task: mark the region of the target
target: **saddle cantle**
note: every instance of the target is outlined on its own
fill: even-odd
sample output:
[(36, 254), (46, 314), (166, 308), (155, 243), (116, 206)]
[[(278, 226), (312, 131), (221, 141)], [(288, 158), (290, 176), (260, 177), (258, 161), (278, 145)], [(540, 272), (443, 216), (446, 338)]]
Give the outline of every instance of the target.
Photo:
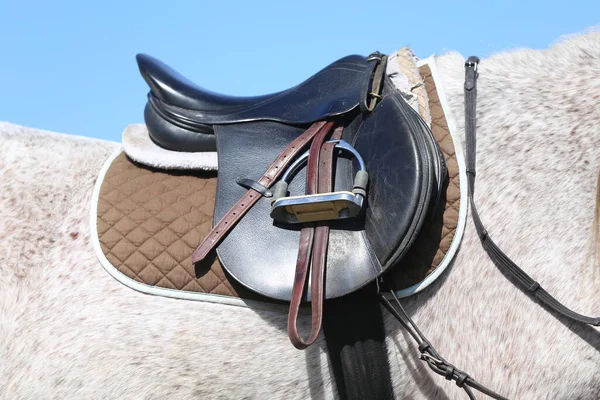
[[(217, 230), (233, 214), (241, 199), (251, 193), (257, 203), (246, 208), (230, 225), (226, 237), (215, 236), (206, 249), (218, 245), (217, 252), (221, 263), (233, 278), (257, 293), (277, 300), (292, 301), (297, 273), (298, 250), (304, 226), (279, 223), (270, 218), (272, 200), (264, 195), (266, 188), (239, 185), (240, 180), (259, 182), (272, 163), (284, 156), (289, 146), (305, 134), (311, 124), (325, 138), (330, 132), (319, 131), (326, 125), (348, 143), (361, 155), (369, 177), (365, 211), (356, 218), (328, 221), (323, 292), (318, 294), (326, 299), (338, 297), (357, 291), (397, 264), (407, 252), (437, 202), (446, 171), (442, 155), (428, 127), (419, 116), (404, 100), (387, 76), (377, 82), (377, 68), (385, 68), (385, 57), (378, 55), (369, 57), (349, 56), (338, 60), (294, 88), (270, 95), (239, 98), (220, 95), (199, 88), (160, 62), (148, 56), (138, 55), (138, 63), (143, 76), (150, 87), (145, 115), (150, 137), (161, 146), (178, 151), (209, 151), (216, 145), (219, 166), (214, 218)], [(360, 166), (351, 158), (330, 149), (334, 157), (332, 191), (341, 191), (351, 187)], [(303, 196), (307, 185), (307, 167), (300, 169), (288, 185), (289, 196)], [(315, 288), (313, 280), (301, 298), (309, 301)], [(210, 233), (204, 241), (212, 240)]]

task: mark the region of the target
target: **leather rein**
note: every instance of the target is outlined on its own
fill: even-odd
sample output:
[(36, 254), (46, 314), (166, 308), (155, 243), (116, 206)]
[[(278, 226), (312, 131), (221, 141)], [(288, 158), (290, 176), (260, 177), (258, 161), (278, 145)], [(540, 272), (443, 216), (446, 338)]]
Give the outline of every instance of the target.
[(474, 201), (474, 197), (476, 170), (476, 109), (477, 83), (479, 58), (472, 56), (465, 62), (465, 121), (467, 172), (469, 191), (469, 198), (472, 215), (477, 232), (483, 247), (496, 265), (503, 273), (511, 278), (517, 287), (533, 296), (548, 308), (573, 322), (581, 323), (593, 326), (600, 326), (600, 317), (590, 317), (577, 313), (564, 305), (552, 296), (522, 269), (507, 256), (491, 239), (481, 220)]

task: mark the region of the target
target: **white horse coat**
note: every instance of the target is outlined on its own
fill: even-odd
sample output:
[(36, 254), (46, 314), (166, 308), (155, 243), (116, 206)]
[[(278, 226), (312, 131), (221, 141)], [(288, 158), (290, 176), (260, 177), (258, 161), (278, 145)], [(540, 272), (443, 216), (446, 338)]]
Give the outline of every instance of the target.
[[(190, 302), (140, 294), (118, 283), (98, 264), (89, 240), (89, 201), (99, 168), (119, 144), (25, 128), (0, 122), (0, 381), (0, 397), (8, 399), (51, 398), (236, 398), (329, 399), (336, 396), (323, 338), (305, 352), (292, 348), (285, 333), (286, 313), (199, 302)], [(600, 32), (563, 40), (546, 51), (520, 50), (489, 57), (480, 63), (476, 200), (484, 223), (496, 243), (554, 296), (581, 313), (600, 315), (599, 276), (597, 266), (589, 258), (596, 197), (596, 180), (600, 163)], [(600, 398), (600, 330), (562, 322), (518, 289), (498, 271), (482, 248), (470, 220), (461, 247), (452, 266), (428, 290), (402, 301), (412, 317), (442, 355), (484, 385), (509, 398), (532, 399)], [(465, 399), (464, 392), (427, 369), (407, 333), (386, 313), (389, 357), (395, 394), (398, 398), (425, 399)], [(452, 52), (438, 58), (438, 66), (459, 132), (463, 133), (463, 57)]]

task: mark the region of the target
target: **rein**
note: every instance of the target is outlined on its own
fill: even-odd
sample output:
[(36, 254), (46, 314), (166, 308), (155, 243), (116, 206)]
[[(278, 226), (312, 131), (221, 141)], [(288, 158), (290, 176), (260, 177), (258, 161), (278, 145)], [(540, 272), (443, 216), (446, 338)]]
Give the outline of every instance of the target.
[(465, 123), (467, 172), (469, 191), (468, 195), (474, 224), (483, 247), (500, 271), (512, 278), (515, 285), (524, 291), (528, 292), (549, 309), (567, 318), (568, 320), (594, 326), (600, 326), (600, 317), (591, 317), (580, 314), (567, 307), (552, 296), (537, 282), (507, 256), (491, 239), (481, 220), (474, 201), (474, 197), (476, 170), (476, 111), (477, 81), (478, 76), (477, 67), (480, 59), (471, 55), (465, 64)]

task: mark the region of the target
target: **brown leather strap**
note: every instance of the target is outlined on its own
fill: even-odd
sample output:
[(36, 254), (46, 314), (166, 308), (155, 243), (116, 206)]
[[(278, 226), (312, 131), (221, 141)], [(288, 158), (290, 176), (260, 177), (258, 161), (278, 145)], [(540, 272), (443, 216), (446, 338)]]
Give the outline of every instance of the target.
[[(220, 242), (246, 213), (258, 200), (262, 196), (257, 191), (250, 189), (244, 195), (225, 215), (212, 229), (192, 255), (192, 262), (196, 263), (204, 259)], [(319, 134), (327, 134), (333, 126), (333, 122), (322, 121), (314, 122), (311, 127), (291, 143), (284, 150), (270, 166), (257, 182), (267, 188), (272, 186), (289, 165), (315, 136)]]
[(297, 321), (305, 285), (311, 261), (312, 249), (314, 238), (314, 225), (301, 228), (300, 242), (293, 288), (288, 318), (288, 336), (292, 344), (298, 349), (304, 349), (313, 343), (318, 336), (320, 327), (317, 329), (320, 324), (319, 317), (315, 312), (316, 308), (312, 307), (312, 315), (311, 332), (306, 340), (302, 339), (297, 329)]
[(367, 102), (366, 111), (371, 112), (382, 98), (381, 93), (382, 83), (384, 78), (384, 74), (387, 64), (387, 56), (382, 55), (379, 53), (375, 53), (370, 56), (375, 60), (379, 59), (378, 63), (374, 71), (372, 78), (371, 86), (371, 90), (367, 94)]
[[(329, 225), (325, 222), (320, 222), (316, 228), (312, 225), (302, 228), (291, 303), (288, 318), (288, 335), (293, 345), (299, 349), (304, 349), (316, 341), (321, 330), (323, 309), (325, 269), (329, 234)], [(316, 137), (313, 142), (309, 155), (309, 163), (307, 169), (307, 194), (323, 193), (332, 191), (333, 185), (333, 167), (335, 143), (323, 143), (326, 138)], [(312, 317), (310, 334), (307, 339), (301, 338), (297, 330), (297, 320), (300, 306), (309, 269), (311, 269), (311, 309)], [(332, 136), (332, 139), (340, 139), (344, 127), (337, 127)]]

